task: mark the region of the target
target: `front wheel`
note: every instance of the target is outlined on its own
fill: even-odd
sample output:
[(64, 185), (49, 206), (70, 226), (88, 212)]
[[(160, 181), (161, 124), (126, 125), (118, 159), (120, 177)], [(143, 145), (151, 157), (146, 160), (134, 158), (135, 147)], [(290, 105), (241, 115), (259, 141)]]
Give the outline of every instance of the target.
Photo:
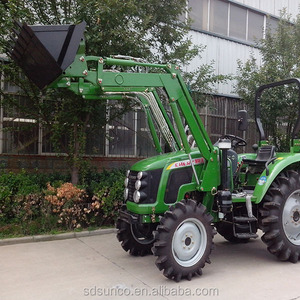
[(117, 233), (117, 237), (120, 242), (122, 247), (127, 253), (128, 250), (130, 254), (134, 256), (143, 256), (148, 254), (152, 254), (151, 249), (153, 245), (154, 241), (154, 237), (153, 232), (156, 228), (157, 224), (156, 223), (146, 224), (140, 224), (138, 223), (134, 224), (130, 224), (120, 218), (117, 221), (116, 229), (118, 229)]
[(261, 225), (262, 229), (265, 233), (262, 237), (263, 242), (267, 244), (269, 252), (275, 255), (282, 261), (290, 261), (295, 263), (299, 260), (300, 252), (300, 176), (298, 172), (294, 171), (287, 171), (281, 173), (274, 181), (265, 196), (263, 202), (260, 212), (261, 216)]
[(177, 203), (166, 212), (155, 232), (156, 241), (152, 249), (154, 255), (158, 256), (156, 264), (159, 269), (164, 271), (163, 275), (170, 279), (173, 279), (178, 282), (183, 278), (190, 280), (196, 274), (201, 275), (204, 266), (206, 262), (210, 262), (209, 257), (213, 244), (213, 237), (215, 232), (212, 226), (212, 216), (207, 213), (205, 208), (202, 204), (198, 204), (192, 200), (185, 200)]

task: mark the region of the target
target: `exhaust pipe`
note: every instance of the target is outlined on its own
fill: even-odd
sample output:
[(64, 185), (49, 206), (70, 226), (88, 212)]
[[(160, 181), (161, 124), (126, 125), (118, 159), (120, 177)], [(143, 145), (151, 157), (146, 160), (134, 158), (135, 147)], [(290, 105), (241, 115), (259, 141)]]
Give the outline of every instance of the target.
[(86, 26), (85, 21), (77, 25), (46, 25), (30, 26), (25, 23), (16, 22), (17, 28), (13, 30), (16, 36), (17, 37), (12, 36), (13, 46), (8, 54), (24, 72), (27, 77), (38, 87), (42, 89), (57, 79), (73, 62), (77, 52), (80, 42), (83, 38), (84, 31)]

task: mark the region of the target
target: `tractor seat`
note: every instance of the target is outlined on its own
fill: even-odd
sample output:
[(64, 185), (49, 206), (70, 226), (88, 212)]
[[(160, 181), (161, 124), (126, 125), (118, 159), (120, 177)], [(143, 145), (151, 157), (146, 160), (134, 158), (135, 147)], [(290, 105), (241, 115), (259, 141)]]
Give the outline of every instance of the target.
[(243, 161), (244, 163), (249, 165), (250, 166), (264, 165), (269, 162), (273, 161), (275, 158), (275, 146), (269, 145), (264, 145), (259, 148), (258, 153), (256, 159), (243, 159)]

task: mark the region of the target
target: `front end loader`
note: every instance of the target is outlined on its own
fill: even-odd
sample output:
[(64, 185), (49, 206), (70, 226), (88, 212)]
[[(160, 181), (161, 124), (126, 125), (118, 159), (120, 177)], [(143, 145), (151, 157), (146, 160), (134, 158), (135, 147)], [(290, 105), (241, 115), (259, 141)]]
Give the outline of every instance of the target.
[[(287, 260), (295, 263), (299, 260), (300, 248), (300, 177), (299, 173), (300, 151), (300, 141), (297, 136), (300, 125), (300, 118), (296, 123), (289, 153), (277, 153), (275, 147), (266, 140), (260, 116), (260, 104), (261, 94), (267, 89), (286, 84), (295, 84), (300, 87), (299, 79), (292, 79), (260, 87), (256, 95), (256, 121), (260, 135), (260, 139), (256, 153), (237, 154), (237, 148), (247, 145), (245, 140), (237, 136), (228, 134), (221, 137), (216, 144), (212, 144), (177, 66), (169, 64), (149, 64), (133, 58), (116, 57), (112, 58), (104, 58), (96, 56), (86, 56), (83, 35), (84, 23), (76, 25), (44, 26), (30, 26), (19, 23), (10, 56), (24, 71), (27, 76), (39, 87), (66, 89), (70, 90), (86, 99), (97, 100), (108, 100), (133, 99), (140, 103), (145, 112), (149, 131), (158, 155), (139, 161), (130, 168), (125, 176), (124, 203), (117, 222), (117, 237), (123, 249), (133, 255), (144, 255), (152, 253), (157, 256), (156, 264), (166, 277), (178, 281), (184, 278), (190, 279), (197, 274), (201, 276), (204, 265), (210, 262), (210, 256), (216, 231), (232, 243), (245, 242), (258, 237), (257, 232), (259, 228), (264, 232), (262, 239), (267, 245), (269, 251), (281, 260)], [(246, 111), (239, 111), (239, 124), (242, 129), (246, 128), (247, 116)], [(134, 67), (139, 67), (140, 72), (131, 72)]]

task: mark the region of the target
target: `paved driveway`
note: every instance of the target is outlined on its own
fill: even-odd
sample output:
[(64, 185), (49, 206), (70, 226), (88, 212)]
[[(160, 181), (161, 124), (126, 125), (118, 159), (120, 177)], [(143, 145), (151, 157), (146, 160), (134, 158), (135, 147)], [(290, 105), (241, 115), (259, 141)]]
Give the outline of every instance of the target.
[(258, 239), (247, 244), (234, 245), (227, 242), (219, 235), (215, 236), (215, 249), (211, 256), (212, 264), (205, 267), (202, 276), (194, 278), (190, 281), (184, 280), (178, 283), (166, 279), (154, 264), (155, 260), (154, 256), (138, 257), (132, 257), (122, 250), (114, 233), (97, 236), (76, 238), (74, 239), (3, 246), (0, 247), (0, 300), (24, 300), (37, 299), (41, 300), (78, 299), (180, 299), (233, 299), (251, 300), (255, 299), (290, 300), (300, 299), (300, 262), (296, 264), (281, 262), (267, 252), (263, 243)]

